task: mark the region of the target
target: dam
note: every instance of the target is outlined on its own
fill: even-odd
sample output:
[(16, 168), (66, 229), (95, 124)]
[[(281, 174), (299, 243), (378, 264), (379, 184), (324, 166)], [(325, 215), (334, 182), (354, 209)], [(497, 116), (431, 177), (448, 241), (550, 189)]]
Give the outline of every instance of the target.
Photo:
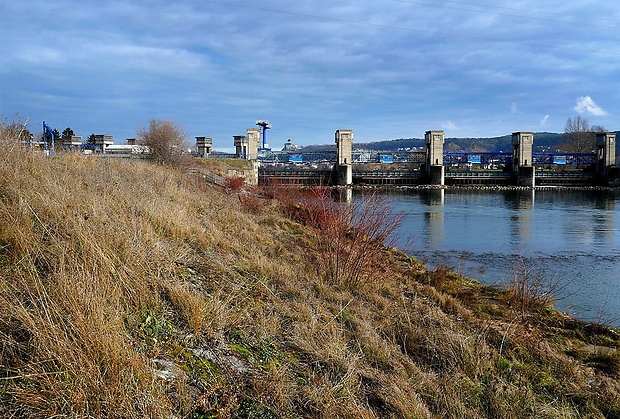
[(596, 149), (591, 153), (533, 153), (534, 136), (532, 132), (512, 132), (512, 152), (444, 152), (444, 131), (425, 131), (425, 151), (381, 152), (353, 151), (353, 130), (336, 130), (335, 135), (336, 150), (332, 152), (258, 152), (254, 155), (258, 163), (258, 183), (265, 185), (317, 185), (348, 186), (359, 185), (414, 186), (489, 185), (530, 187), (543, 186), (620, 186), (620, 171), (616, 164), (616, 133), (596, 133)]

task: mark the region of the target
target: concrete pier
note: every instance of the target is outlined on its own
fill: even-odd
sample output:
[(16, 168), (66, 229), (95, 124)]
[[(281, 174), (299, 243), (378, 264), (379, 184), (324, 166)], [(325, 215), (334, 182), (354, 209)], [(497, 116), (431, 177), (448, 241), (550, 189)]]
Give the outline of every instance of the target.
[(518, 186), (535, 187), (535, 169), (533, 165), (533, 132), (515, 132), (512, 134), (513, 156), (513, 173), (516, 177)]
[(610, 184), (618, 175), (616, 165), (616, 133), (596, 133), (596, 153), (597, 163), (596, 167), (597, 173), (603, 185)]
[(445, 185), (445, 171), (443, 163), (443, 148), (445, 139), (444, 136), (444, 131), (425, 131), (425, 140), (427, 148), (426, 155), (426, 172), (429, 179), (429, 184), (434, 185)]
[(335, 133), (335, 142), (337, 146), (337, 160), (334, 168), (335, 174), (335, 184), (341, 186), (348, 186), (353, 184), (352, 156), (353, 130), (337, 130)]

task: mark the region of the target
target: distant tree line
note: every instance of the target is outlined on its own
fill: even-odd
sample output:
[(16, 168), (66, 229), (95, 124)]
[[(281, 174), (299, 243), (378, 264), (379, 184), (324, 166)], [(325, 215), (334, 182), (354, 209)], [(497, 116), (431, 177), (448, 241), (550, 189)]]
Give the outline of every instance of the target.
[(596, 135), (598, 133), (608, 132), (605, 128), (599, 125), (590, 126), (588, 120), (580, 116), (576, 116), (575, 118), (568, 118), (565, 126), (564, 137), (566, 141), (557, 147), (565, 151), (579, 153), (589, 153), (595, 149)]
[[(597, 125), (590, 125), (588, 120), (580, 115), (573, 118), (569, 117), (566, 123), (564, 133), (536, 132), (534, 139), (535, 149), (573, 153), (590, 153), (595, 149), (596, 133), (607, 132), (604, 127)], [(460, 151), (487, 152), (512, 152), (512, 134), (498, 137), (461, 138), (451, 137), (445, 137), (444, 150), (454, 152)], [(425, 141), (421, 138), (402, 138), (400, 139), (390, 140), (368, 143), (354, 143), (354, 149), (393, 151), (404, 149), (425, 148)], [(318, 149), (321, 146), (310, 146)]]

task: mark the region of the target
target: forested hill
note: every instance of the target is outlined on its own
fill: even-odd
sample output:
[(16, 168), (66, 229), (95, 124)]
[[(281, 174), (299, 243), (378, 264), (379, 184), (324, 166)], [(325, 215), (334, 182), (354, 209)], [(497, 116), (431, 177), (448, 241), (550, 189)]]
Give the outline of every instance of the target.
[[(512, 135), (504, 135), (506, 136), (481, 138), (456, 138), (450, 137), (446, 138), (444, 147), (446, 151), (457, 151), (461, 150), (476, 151), (512, 151), (511, 139)], [(424, 138), (402, 138), (399, 139), (376, 142), (354, 144), (354, 149), (360, 149), (390, 151), (395, 151), (399, 149), (409, 149), (425, 147)], [(563, 134), (543, 132), (534, 133), (534, 143), (536, 147), (552, 147), (565, 141)]]

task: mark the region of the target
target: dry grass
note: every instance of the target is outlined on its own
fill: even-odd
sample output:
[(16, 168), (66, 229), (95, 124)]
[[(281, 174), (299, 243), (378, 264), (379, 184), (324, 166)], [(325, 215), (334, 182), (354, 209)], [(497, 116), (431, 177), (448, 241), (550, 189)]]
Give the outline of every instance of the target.
[(91, 158), (70, 154), (49, 158), (31, 153), (3, 137), (0, 154), (0, 412), (7, 417), (184, 417), (337, 418), (620, 417), (618, 357), (614, 351), (595, 356), (580, 350), (586, 343), (618, 348), (617, 330), (583, 324), (548, 310), (516, 317), (504, 294), (444, 270), (428, 271), (413, 259), (381, 247), (380, 260), (368, 259), (363, 284), (330, 280), (329, 266), (317, 264), (325, 249), (313, 230), (282, 215), (275, 200), (276, 191), (236, 195), (207, 185), (177, 170), (140, 161)]

